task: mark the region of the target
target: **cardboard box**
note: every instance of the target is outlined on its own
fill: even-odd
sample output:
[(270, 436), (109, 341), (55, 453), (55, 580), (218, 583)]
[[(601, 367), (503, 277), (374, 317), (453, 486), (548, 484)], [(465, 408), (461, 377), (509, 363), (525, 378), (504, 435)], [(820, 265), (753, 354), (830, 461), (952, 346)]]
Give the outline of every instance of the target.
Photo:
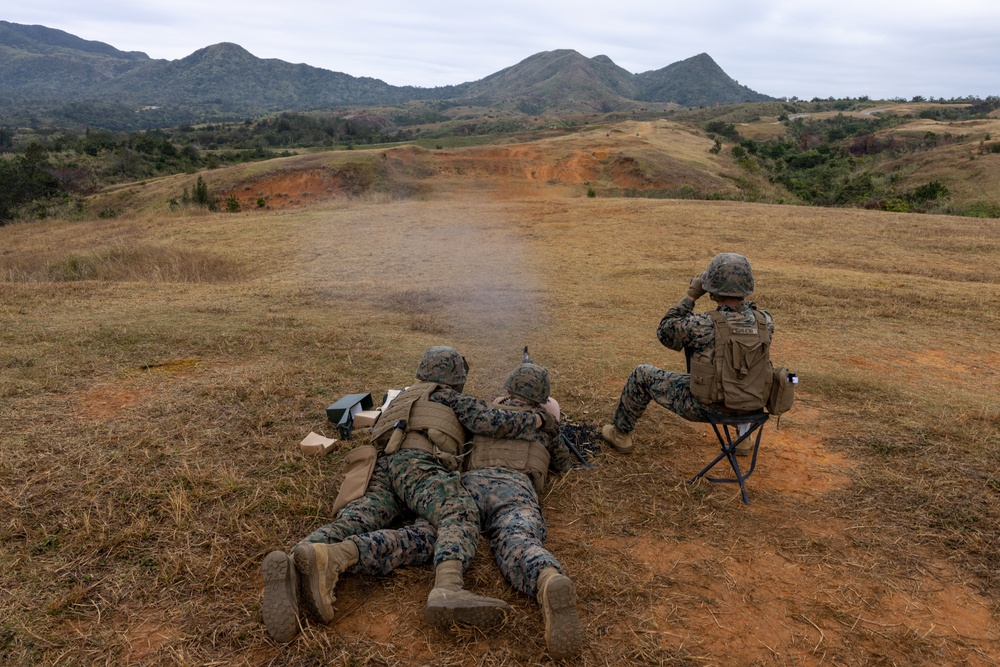
[(377, 409), (373, 410), (365, 410), (355, 413), (353, 417), (353, 424), (354, 428), (371, 428), (374, 424), (381, 414), (381, 409)]
[(390, 404), (398, 395), (402, 393), (405, 389), (403, 390), (388, 390), (384, 398), (384, 402), (379, 409), (384, 412)]
[(301, 452), (306, 455), (320, 456), (324, 456), (332, 450), (337, 440), (319, 435), (311, 431), (299, 444)]

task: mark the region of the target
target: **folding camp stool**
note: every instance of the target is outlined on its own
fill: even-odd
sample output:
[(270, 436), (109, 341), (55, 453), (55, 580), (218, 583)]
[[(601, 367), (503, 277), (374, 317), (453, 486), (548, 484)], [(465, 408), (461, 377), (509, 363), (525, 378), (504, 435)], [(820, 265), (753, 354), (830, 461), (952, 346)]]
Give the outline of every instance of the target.
[[(744, 482), (754, 471), (763, 428), (770, 415), (763, 411), (740, 414), (726, 414), (708, 411), (708, 421), (711, 423), (721, 447), (721, 453), (710, 463), (689, 481), (690, 485), (702, 477), (718, 463), (724, 459), (728, 460), (735, 474), (735, 478), (705, 477), (709, 481), (716, 483), (739, 483), (743, 504), (750, 504)], [(741, 472), (740, 466), (735, 453), (736, 447), (749, 438), (753, 438), (753, 450), (749, 468), (745, 473)], [(738, 431), (738, 425), (750, 425), (741, 435)]]

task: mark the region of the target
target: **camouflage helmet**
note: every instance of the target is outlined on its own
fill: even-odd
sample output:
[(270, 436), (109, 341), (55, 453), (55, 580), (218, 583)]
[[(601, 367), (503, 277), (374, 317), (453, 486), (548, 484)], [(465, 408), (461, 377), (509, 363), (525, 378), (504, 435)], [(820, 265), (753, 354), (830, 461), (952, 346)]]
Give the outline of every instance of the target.
[(749, 261), (742, 255), (734, 253), (720, 253), (713, 258), (702, 277), (702, 286), (705, 291), (713, 295), (743, 298), (754, 292), (754, 280), (752, 271)]
[(415, 374), (417, 379), (427, 382), (433, 382), (454, 387), (462, 387), (467, 379), (468, 364), (456, 348), (445, 346), (433, 346), (426, 351), (419, 363)]
[(550, 395), (550, 383), (547, 369), (532, 363), (523, 363), (513, 370), (507, 378), (504, 385), (509, 394), (518, 398), (537, 404), (545, 403)]

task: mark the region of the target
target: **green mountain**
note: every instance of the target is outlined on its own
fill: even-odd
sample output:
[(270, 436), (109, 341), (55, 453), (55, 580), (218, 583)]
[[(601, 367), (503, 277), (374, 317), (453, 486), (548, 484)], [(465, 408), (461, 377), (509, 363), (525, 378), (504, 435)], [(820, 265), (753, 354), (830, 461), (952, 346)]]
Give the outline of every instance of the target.
[(606, 112), (636, 108), (644, 102), (677, 103), (685, 107), (771, 99), (735, 82), (705, 53), (655, 71), (632, 75), (604, 55), (588, 58), (570, 49), (542, 52), (478, 81), (433, 88), (390, 85), (382, 81), (274, 59), (260, 59), (236, 44), (222, 43), (204, 48), (175, 61), (152, 59), (142, 52), (124, 52), (101, 42), (83, 40), (63, 31), (0, 21), (0, 124), (73, 124), (120, 129), (163, 126), (199, 120), (234, 120), (276, 111), (395, 104), (418, 100), (446, 100), (450, 103), (503, 108), (534, 114), (569, 112)]
[(116, 79), (103, 83), (94, 90), (95, 96), (104, 97), (110, 95), (148, 105), (199, 104), (218, 104), (231, 110), (244, 112), (318, 108), (342, 105), (369, 105), (395, 103), (424, 98), (434, 98), (443, 93), (412, 87), (396, 87), (374, 78), (358, 77), (300, 64), (292, 64), (276, 59), (259, 59), (236, 44), (222, 43), (201, 49), (182, 59), (174, 61), (153, 60), (131, 69)]
[(40, 26), (29, 26), (0, 21), (0, 89), (8, 100), (21, 98), (35, 100), (59, 99), (68, 100), (85, 94), (89, 89), (121, 76), (136, 66), (151, 61), (146, 54), (138, 52), (123, 52), (101, 42), (83, 40), (68, 33)]
[(538, 53), (512, 66), (471, 84), (465, 92), (465, 99), (471, 104), (482, 106), (514, 107), (529, 113), (541, 113), (555, 110), (572, 111), (600, 111), (605, 112), (633, 107), (636, 91), (634, 75), (620, 67), (604, 55), (588, 58), (573, 50), (566, 49)]
[(745, 102), (756, 102), (773, 101), (773, 97), (758, 93), (730, 78), (707, 53), (703, 53), (691, 58), (671, 64), (664, 68), (635, 75), (637, 90), (635, 99), (652, 102), (672, 102), (688, 107)]

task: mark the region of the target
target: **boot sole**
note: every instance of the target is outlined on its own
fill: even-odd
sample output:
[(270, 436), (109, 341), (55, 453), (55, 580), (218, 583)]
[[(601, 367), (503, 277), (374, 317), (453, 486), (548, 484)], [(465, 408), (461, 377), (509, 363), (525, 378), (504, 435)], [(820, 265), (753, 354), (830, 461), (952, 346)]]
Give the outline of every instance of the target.
[(266, 631), (273, 640), (282, 643), (290, 641), (299, 633), (298, 610), (296, 591), (298, 583), (296, 571), (289, 556), (281, 551), (273, 551), (266, 556), (262, 564), (262, 575), (264, 583), (264, 592), (262, 608), (262, 616)]
[(574, 584), (568, 577), (560, 576), (547, 586), (542, 603), (546, 627), (546, 641), (548, 652), (553, 658), (560, 659), (577, 654), (581, 649), (583, 634), (576, 606), (576, 593)]
[[(326, 586), (322, 583), (320, 573), (326, 570), (326, 563), (318, 563), (322, 559), (310, 543), (306, 543), (296, 547), (293, 555), (295, 567), (298, 573), (301, 584), (301, 594), (303, 602), (309, 612), (318, 620), (325, 624), (331, 623), (334, 619), (335, 612), (333, 606), (334, 598), (331, 592), (329, 605), (323, 605), (323, 590)], [(335, 579), (329, 587), (332, 590), (336, 583)]]
[(456, 601), (438, 600), (433, 602), (429, 602), (425, 608), (425, 620), (430, 624), (438, 628), (445, 629), (450, 627), (454, 624), (470, 626), (481, 628), (490, 628), (501, 624), (505, 621), (509, 606), (504, 603), (500, 605), (481, 604), (471, 607), (467, 601)]

